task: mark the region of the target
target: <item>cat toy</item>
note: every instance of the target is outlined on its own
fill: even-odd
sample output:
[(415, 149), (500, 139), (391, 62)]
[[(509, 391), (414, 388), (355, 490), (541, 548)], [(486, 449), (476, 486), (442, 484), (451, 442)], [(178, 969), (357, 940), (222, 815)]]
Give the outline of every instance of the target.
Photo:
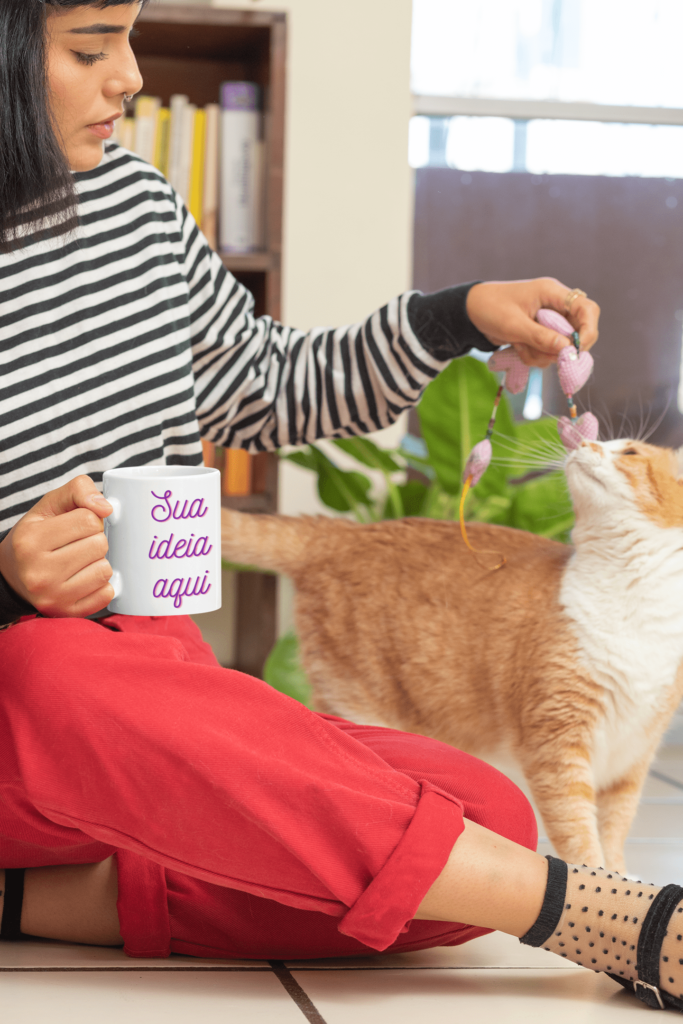
[[(560, 417), (558, 421), (558, 431), (564, 447), (569, 451), (578, 448), (583, 441), (597, 440), (600, 425), (595, 416), (588, 411), (578, 418), (574, 396), (587, 381), (593, 369), (594, 361), (589, 352), (580, 350), (579, 335), (565, 317), (551, 309), (540, 309), (535, 318), (540, 324), (570, 339), (572, 343), (561, 350), (557, 362), (558, 375), (560, 386), (567, 399), (569, 415)], [(501, 398), (504, 390), (517, 395), (527, 386), (530, 368), (524, 364), (514, 348), (509, 347), (495, 351), (489, 360), (488, 367), (493, 372), (502, 372), (504, 376), (496, 394), (492, 412), (484, 439), (476, 444), (468, 457), (463, 474), (463, 487), (460, 503), (460, 526), (463, 539), (470, 550), (476, 553), (467, 536), (464, 517), (464, 506), (469, 489), (480, 481), (492, 459), (492, 448), (491, 439)], [(506, 563), (504, 558), (493, 569), (499, 568)]]

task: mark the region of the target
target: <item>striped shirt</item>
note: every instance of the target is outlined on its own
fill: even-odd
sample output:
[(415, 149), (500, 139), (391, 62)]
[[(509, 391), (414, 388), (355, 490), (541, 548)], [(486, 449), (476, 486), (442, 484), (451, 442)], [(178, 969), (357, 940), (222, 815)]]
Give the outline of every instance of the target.
[(83, 472), (99, 482), (105, 469), (121, 466), (202, 463), (201, 436), (224, 446), (262, 451), (330, 436), (343, 437), (382, 429), (413, 404), (447, 361), (483, 339), (463, 314), (467, 286), (448, 290), (461, 337), (443, 345), (450, 331), (440, 332), (428, 297), (413, 292), (397, 297), (361, 323), (336, 329), (318, 328), (306, 332), (281, 325), (268, 316), (255, 317), (253, 296), (225, 268), (172, 188), (155, 169), (114, 143), (94, 170), (75, 174), (80, 201), (78, 227), (71, 236), (44, 238), (29, 235), (23, 247), (0, 258), (0, 537), (45, 493)]

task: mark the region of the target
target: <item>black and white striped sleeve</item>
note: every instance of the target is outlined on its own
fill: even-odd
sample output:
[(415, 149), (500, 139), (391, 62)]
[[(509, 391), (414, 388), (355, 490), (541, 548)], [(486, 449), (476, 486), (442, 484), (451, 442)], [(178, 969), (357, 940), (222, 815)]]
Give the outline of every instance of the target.
[(474, 347), (493, 348), (466, 317), (465, 301), (470, 285), (459, 286), (428, 297), (412, 291), (393, 299), (360, 323), (335, 329), (318, 327), (307, 332), (286, 327), (266, 315), (256, 319), (252, 295), (226, 271), (219, 257), (211, 250), (188, 212), (178, 199), (178, 215), (181, 221), (189, 296), (197, 413), (202, 435), (224, 446), (248, 448), (253, 451), (271, 450), (285, 444), (295, 445), (326, 437), (343, 437), (375, 431), (393, 423), (402, 411), (416, 404), (425, 388), (449, 360)]

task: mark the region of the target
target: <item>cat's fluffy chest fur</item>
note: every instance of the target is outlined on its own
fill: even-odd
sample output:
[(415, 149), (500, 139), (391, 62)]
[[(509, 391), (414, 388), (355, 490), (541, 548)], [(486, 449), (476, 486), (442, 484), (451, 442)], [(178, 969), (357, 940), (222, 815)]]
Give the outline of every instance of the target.
[[(646, 473), (614, 472), (614, 459), (624, 450), (637, 450), (619, 441), (586, 450), (582, 457), (588, 469), (604, 476), (595, 480), (599, 488), (605, 476), (616, 499), (612, 507), (604, 499), (598, 502), (598, 513), (580, 516), (573, 537), (577, 548), (566, 566), (560, 590), (560, 603), (575, 631), (581, 655), (605, 693), (604, 715), (596, 722), (592, 760), (596, 788), (608, 789), (649, 753), (651, 746), (651, 725), (661, 714), (661, 695), (668, 689), (674, 689), (683, 658), (683, 526), (677, 525), (671, 494), (658, 484), (663, 454), (657, 451), (655, 466), (649, 465)], [(574, 502), (593, 505), (596, 495), (582, 493), (580, 485)], [(662, 519), (661, 503), (667, 506)]]
[(560, 590), (560, 603), (571, 622), (588, 667), (609, 698), (605, 703), (604, 716), (596, 725), (592, 760), (596, 786), (606, 789), (647, 754), (650, 721), (659, 714), (659, 697), (664, 686), (674, 686), (683, 658), (683, 527), (665, 531), (638, 510), (634, 510), (628, 526), (616, 519), (579, 529), (581, 550), (574, 553), (567, 564)]
[[(622, 544), (613, 544), (619, 551), (575, 553), (567, 564), (560, 592), (560, 603), (573, 625), (581, 652), (595, 679), (604, 689), (607, 698), (604, 716), (596, 725), (592, 760), (595, 783), (598, 788), (608, 788), (645, 755), (650, 743), (648, 726), (660, 709), (660, 697), (663, 686), (673, 686), (683, 658), (683, 530), (662, 550), (661, 530), (646, 522), (624, 536)], [(643, 549), (637, 558), (628, 558), (627, 545)], [(615, 572), (614, 565), (621, 562), (621, 568)]]
[(497, 572), (485, 572), (462, 544), (456, 524), (419, 519), (358, 526), (341, 520), (248, 516), (225, 512), (224, 555), (230, 559), (287, 572), (297, 588), (297, 620), (303, 663), (312, 683), (317, 708), (353, 719), (427, 734), (476, 754), (510, 745), (523, 768), (554, 847), (565, 859), (623, 869), (624, 842), (652, 756), (683, 691), (683, 490), (676, 453), (630, 442), (588, 443), (568, 457), (566, 471), (576, 513), (575, 550), (523, 532), (475, 524), (471, 530), (477, 548), (504, 552), (508, 564)]

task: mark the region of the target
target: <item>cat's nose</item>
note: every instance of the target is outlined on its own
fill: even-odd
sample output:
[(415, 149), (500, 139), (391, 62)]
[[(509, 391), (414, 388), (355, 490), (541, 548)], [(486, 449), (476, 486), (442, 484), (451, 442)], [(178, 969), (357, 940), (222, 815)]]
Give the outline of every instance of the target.
[(602, 458), (604, 457), (604, 452), (601, 446), (595, 442), (591, 441), (583, 440), (580, 446), (582, 448), (587, 448), (598, 455)]

